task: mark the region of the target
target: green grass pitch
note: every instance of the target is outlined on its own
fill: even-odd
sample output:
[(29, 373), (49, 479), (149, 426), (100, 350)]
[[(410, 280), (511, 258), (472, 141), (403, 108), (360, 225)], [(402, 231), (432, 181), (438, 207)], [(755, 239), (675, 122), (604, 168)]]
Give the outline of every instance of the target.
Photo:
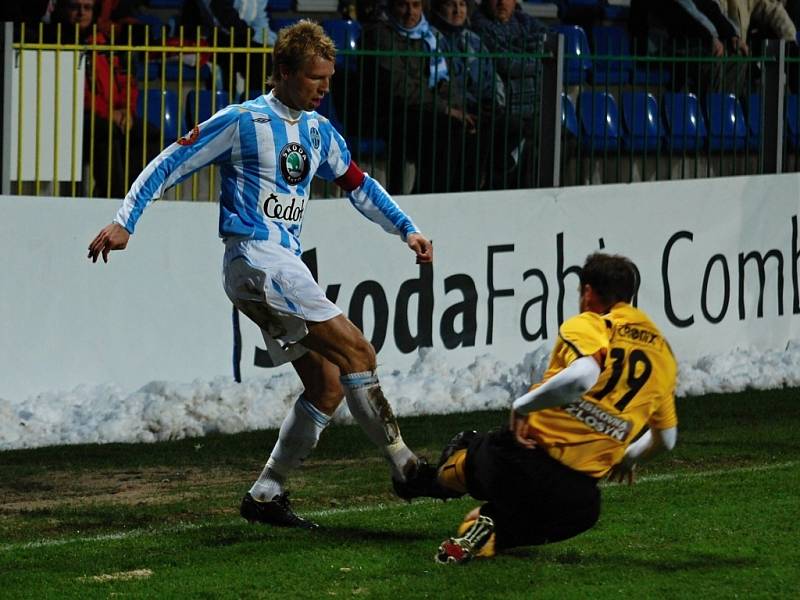
[[(476, 504), (470, 500), (404, 503), (392, 496), (387, 467), (357, 427), (333, 426), (324, 435), (317, 450), (290, 482), (295, 509), (323, 525), (316, 533), (249, 525), (238, 517), (238, 502), (260, 469), (275, 439), (276, 431), (224, 435), (145, 445), (89, 445), (0, 452), (0, 598), (393, 598), (783, 598), (799, 597), (800, 583), (800, 393), (793, 389), (680, 399), (678, 405), (680, 423), (677, 449), (643, 469), (635, 486), (603, 485), (603, 515), (593, 531), (555, 545), (524, 549), (462, 566), (437, 566), (432, 559), (439, 542), (453, 533), (463, 514)], [(408, 444), (433, 460), (451, 435), (462, 429), (487, 429), (505, 420), (503, 412), (407, 418), (400, 421)]]

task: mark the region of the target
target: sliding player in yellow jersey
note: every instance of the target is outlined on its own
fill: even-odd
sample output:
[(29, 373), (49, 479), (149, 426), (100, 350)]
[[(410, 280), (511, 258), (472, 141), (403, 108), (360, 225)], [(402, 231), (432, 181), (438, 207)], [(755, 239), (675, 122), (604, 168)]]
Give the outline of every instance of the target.
[[(460, 563), (476, 556), (492, 556), (497, 551), (511, 547), (544, 544), (567, 539), (591, 528), (600, 515), (600, 492), (596, 484), (605, 476), (632, 483), (635, 466), (661, 450), (674, 448), (677, 432), (674, 392), (677, 365), (665, 338), (644, 312), (630, 305), (637, 283), (636, 269), (628, 258), (598, 253), (588, 256), (580, 276), (580, 314), (563, 323), (543, 380), (513, 402), (508, 428), (488, 433), (462, 432), (445, 448), (430, 490), (433, 496), (469, 494), (485, 503), (467, 515), (456, 536), (441, 543), (436, 559), (441, 563)], [(650, 428), (636, 440), (645, 426)]]

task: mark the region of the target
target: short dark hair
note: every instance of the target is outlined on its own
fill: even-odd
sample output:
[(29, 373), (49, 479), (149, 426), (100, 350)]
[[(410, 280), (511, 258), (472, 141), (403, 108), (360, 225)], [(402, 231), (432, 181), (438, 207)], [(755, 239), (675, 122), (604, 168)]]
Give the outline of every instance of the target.
[(630, 303), (638, 287), (638, 270), (633, 262), (626, 257), (619, 255), (612, 255), (598, 252), (588, 255), (581, 271), (580, 278), (581, 288), (588, 284), (598, 295), (601, 301), (609, 305), (621, 301)]

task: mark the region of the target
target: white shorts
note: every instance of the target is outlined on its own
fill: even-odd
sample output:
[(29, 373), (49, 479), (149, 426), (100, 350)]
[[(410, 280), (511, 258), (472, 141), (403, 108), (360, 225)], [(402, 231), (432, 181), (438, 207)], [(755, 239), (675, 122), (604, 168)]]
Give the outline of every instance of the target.
[[(261, 328), (268, 351), (276, 365), (304, 354), (306, 349), (286, 347), (295, 344), (308, 334), (307, 322), (323, 322), (342, 314), (341, 310), (327, 298), (309, 270), (299, 257), (273, 242), (261, 240), (235, 239), (225, 241), (226, 247), (223, 262), (223, 283), (226, 293), (234, 305)], [(283, 347), (274, 340), (282, 341)]]

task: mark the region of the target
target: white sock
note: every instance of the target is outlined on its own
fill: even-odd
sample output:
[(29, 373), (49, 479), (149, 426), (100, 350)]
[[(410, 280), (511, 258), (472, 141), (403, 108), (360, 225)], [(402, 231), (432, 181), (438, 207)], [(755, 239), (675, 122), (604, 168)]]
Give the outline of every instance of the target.
[(320, 434), (330, 422), (330, 417), (320, 411), (301, 395), (283, 421), (280, 430), (278, 439), (267, 462), (258, 479), (250, 489), (250, 494), (258, 501), (269, 501), (284, 492), (283, 484), (289, 472), (296, 468), (306, 459), (317, 444)]
[(417, 457), (406, 445), (402, 438), (393, 412), (381, 389), (379, 381), (374, 371), (348, 374), (341, 377), (341, 382), (344, 388), (348, 407), (352, 415), (369, 438), (384, 454), (391, 466), (393, 478), (405, 482), (405, 473), (410, 464), (417, 463)]

